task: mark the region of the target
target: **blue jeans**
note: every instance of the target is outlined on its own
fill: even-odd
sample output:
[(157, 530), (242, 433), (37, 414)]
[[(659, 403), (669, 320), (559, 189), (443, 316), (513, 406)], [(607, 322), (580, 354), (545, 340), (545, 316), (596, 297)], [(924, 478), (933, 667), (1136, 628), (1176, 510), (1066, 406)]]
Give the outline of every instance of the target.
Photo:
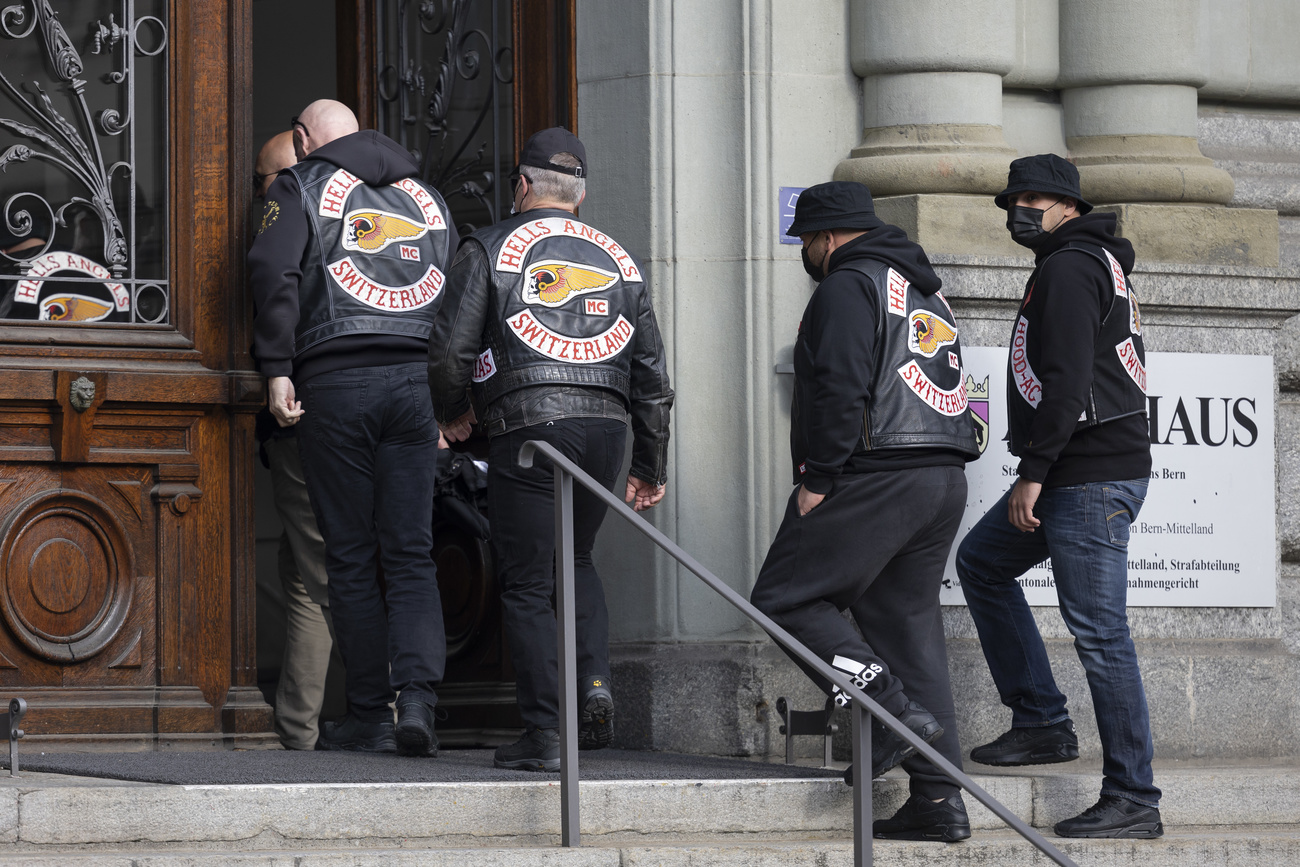
[[(392, 720), (389, 704), (398, 693), (436, 704), (435, 687), (444, 675), (445, 631), (432, 548), (432, 514), (438, 431), (432, 408), (426, 366), (421, 362), (347, 369), (314, 376), (298, 392), (305, 412), (298, 430), (305, 481), (325, 546), (330, 607), (339, 648), (346, 668), (346, 690), (352, 715), (364, 721)], [(381, 594), (376, 565), (382, 565), (385, 591)]]
[(955, 566), (992, 675), (1004, 704), (1012, 710), (1012, 727), (1046, 727), (1069, 718), (1065, 696), (1056, 686), (1043, 642), (1017, 578), (1050, 555), (1061, 614), (1072, 635), (1090, 687), (1103, 751), (1103, 795), (1115, 795), (1149, 806), (1158, 806), (1161, 791), (1154, 786), (1151, 764), (1153, 748), (1147, 704), (1126, 614), (1128, 532), (1142, 505), (1148, 484), (1146, 479), (1099, 482), (1043, 489), (1033, 512), (1042, 525), (1030, 533), (1018, 531), (1008, 520), (1009, 490), (968, 533), (959, 548)]

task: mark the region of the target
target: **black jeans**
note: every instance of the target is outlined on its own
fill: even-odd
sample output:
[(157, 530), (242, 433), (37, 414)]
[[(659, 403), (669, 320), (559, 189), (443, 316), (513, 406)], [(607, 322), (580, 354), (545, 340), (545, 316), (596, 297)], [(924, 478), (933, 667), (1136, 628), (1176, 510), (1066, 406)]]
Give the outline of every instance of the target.
[[(329, 595), (337, 642), (346, 667), (346, 690), (352, 714), (365, 721), (392, 720), (389, 704), (397, 693), (418, 696), (433, 706), (445, 663), (445, 632), (432, 550), (432, 509), (438, 438), (424, 362), (350, 369), (322, 374), (308, 381), (298, 395), (305, 411), (299, 433), (304, 473), (316, 518), (325, 544)], [(382, 563), (387, 595), (381, 596), (375, 563)]]
[[(882, 669), (865, 690), (888, 711), (898, 716), (911, 698), (937, 717), (946, 732), (932, 746), (960, 769), (961, 761), (939, 601), (939, 593), (947, 557), (965, 507), (967, 488), (963, 468), (928, 467), (840, 476), (829, 496), (805, 516), (798, 515), (796, 487), (751, 595), (752, 603), (830, 664), (836, 655)], [(942, 799), (958, 789), (927, 760), (914, 756), (902, 763), (911, 778), (911, 793)], [(805, 669), (823, 690), (830, 692), (829, 682)], [(857, 629), (840, 614), (845, 609), (851, 610)]]
[[(555, 532), (553, 466), (540, 456), (531, 468), (521, 468), (517, 461), (520, 446), (530, 439), (549, 443), (611, 490), (622, 466), (627, 425), (620, 421), (595, 418), (573, 418), (544, 423), (503, 434), (491, 439), (488, 482), (488, 508), (502, 597), (504, 626), (516, 672), (517, 697), (522, 717), (532, 727), (557, 728), (559, 724), (557, 652), (557, 629), (553, 604), (555, 588), (554, 557)], [(593, 494), (574, 484), (575, 593), (577, 669), (579, 677), (609, 676), (608, 617), (603, 587), (592, 563), (591, 551), (607, 509)]]

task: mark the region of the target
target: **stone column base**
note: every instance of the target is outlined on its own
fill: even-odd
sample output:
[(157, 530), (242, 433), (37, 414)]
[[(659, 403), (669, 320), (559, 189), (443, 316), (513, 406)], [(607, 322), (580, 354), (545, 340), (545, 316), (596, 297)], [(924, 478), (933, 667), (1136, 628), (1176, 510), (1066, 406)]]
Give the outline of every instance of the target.
[[(929, 253), (940, 253), (956, 255), (1021, 257), (1030, 260), (1033, 254), (1029, 250), (1014, 243), (1005, 226), (1006, 212), (996, 206), (991, 195), (963, 195), (919, 194), (875, 198), (876, 213), (883, 221), (900, 227)], [(1002, 181), (997, 190), (1004, 188), (1006, 170), (1004, 165)]]
[(1067, 138), (1071, 160), (1078, 166), (1084, 198), (1094, 204), (1138, 201), (1149, 202), (1188, 202), (1226, 204), (1232, 197), (1233, 181), (1230, 175), (1201, 154), (1195, 137), (1149, 135), (1101, 135)]
[(972, 124), (916, 124), (868, 129), (861, 145), (853, 149), (848, 159), (841, 161), (834, 173), (835, 179), (865, 183), (876, 197), (912, 193), (987, 193), (991, 196), (1005, 188), (1008, 164), (1017, 154), (1006, 142), (1000, 126)]
[(1112, 212), (1118, 215), (1117, 234), (1130, 240), (1134, 245), (1138, 262), (1170, 262), (1230, 266), (1279, 267), (1279, 225), (1277, 212), (1273, 210), (1236, 208), (1209, 205), (1139, 204), (1098, 205), (1094, 212)]

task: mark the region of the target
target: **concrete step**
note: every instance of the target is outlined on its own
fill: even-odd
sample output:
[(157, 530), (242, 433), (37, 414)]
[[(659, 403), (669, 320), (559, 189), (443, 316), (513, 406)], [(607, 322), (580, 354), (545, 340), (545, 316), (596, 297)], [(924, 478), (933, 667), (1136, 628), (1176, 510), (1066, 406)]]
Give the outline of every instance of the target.
[[(0, 853), (0, 863), (17, 867), (279, 867), (852, 867), (852, 844), (847, 841), (684, 841), (673, 844), (612, 846), (596, 844), (574, 849), (529, 846), (464, 848), (365, 847), (325, 850), (279, 848), (242, 852), (183, 849), (142, 848), (128, 852), (69, 850)], [(1300, 833), (1257, 829), (1215, 830), (1184, 829), (1153, 841), (1056, 841), (1062, 851), (1082, 867), (1292, 867), (1300, 862)], [(875, 864), (911, 867), (951, 867), (957, 865), (992, 867), (1047, 867), (1053, 863), (1011, 832), (985, 832), (959, 844), (910, 843), (875, 840)]]
[[(44, 774), (0, 779), (0, 864), (99, 867), (205, 867), (217, 864), (311, 867), (424, 864), (463, 867), (510, 865), (830, 865), (851, 863), (851, 790), (835, 779), (663, 781), (586, 781), (580, 787), (584, 848), (559, 849), (559, 787), (557, 782), (301, 784), (196, 786), (146, 784)], [(1081, 865), (1300, 865), (1300, 768), (1293, 759), (1227, 766), (1177, 762), (1157, 766), (1167, 837), (1158, 841), (1054, 841)], [(1100, 769), (1072, 764), (1045, 768), (993, 770), (975, 775), (976, 781), (1029, 823), (1044, 829), (1094, 803), (1099, 786)], [(975, 838), (960, 845), (877, 843), (877, 864), (1047, 864), (1045, 860), (968, 795)], [(876, 817), (890, 815), (907, 796), (906, 779), (897, 771), (873, 785)]]
[[(498, 840), (549, 840), (559, 833), (559, 785), (552, 780), (529, 783), (401, 783), (199, 786), (143, 784), (33, 773), (16, 779), (0, 778), (0, 841), (50, 845), (223, 842), (239, 847), (270, 833), (284, 840), (435, 839), (443, 845)], [(837, 835), (851, 830), (851, 790), (836, 779), (775, 780), (589, 781), (580, 784), (582, 831), (588, 837), (621, 840), (665, 839), (683, 835), (759, 834)], [(1168, 827), (1260, 826), (1300, 824), (1300, 770), (1291, 759), (1259, 765), (1213, 766), (1179, 762), (1159, 764), (1156, 779), (1163, 789), (1162, 816)], [(1096, 800), (1101, 770), (1068, 765), (1037, 769), (1032, 777), (1022, 768), (975, 774), (974, 780), (1028, 823), (1045, 828), (1086, 808)], [(907, 796), (906, 778), (896, 770), (872, 787), (875, 816), (890, 816)], [(965, 797), (974, 829), (1002, 829), (1002, 823), (969, 795)]]

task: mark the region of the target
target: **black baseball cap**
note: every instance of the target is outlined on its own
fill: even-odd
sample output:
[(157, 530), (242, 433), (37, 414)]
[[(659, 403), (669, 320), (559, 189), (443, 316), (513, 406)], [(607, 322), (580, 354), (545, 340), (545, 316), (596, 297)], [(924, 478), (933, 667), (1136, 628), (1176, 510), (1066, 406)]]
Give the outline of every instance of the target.
[[(587, 177), (587, 169), (585, 149), (582, 143), (573, 133), (562, 127), (554, 127), (534, 133), (526, 142), (520, 154), (519, 165), (541, 168), (578, 177)], [(575, 167), (559, 165), (551, 162), (552, 157), (560, 153), (569, 153), (578, 159), (579, 165)]]
[(785, 234), (796, 237), (805, 233), (833, 229), (873, 229), (886, 225), (875, 215), (873, 200), (869, 189), (859, 182), (833, 181), (816, 185), (803, 191), (797, 200), (794, 221)]
[(1020, 158), (1010, 164), (1007, 188), (995, 197), (995, 204), (1004, 210), (1008, 209), (1009, 199), (1012, 195), (1029, 191), (1059, 195), (1075, 199), (1079, 214), (1086, 214), (1093, 209), (1092, 205), (1082, 198), (1078, 168), (1067, 160), (1055, 154), (1049, 153)]

